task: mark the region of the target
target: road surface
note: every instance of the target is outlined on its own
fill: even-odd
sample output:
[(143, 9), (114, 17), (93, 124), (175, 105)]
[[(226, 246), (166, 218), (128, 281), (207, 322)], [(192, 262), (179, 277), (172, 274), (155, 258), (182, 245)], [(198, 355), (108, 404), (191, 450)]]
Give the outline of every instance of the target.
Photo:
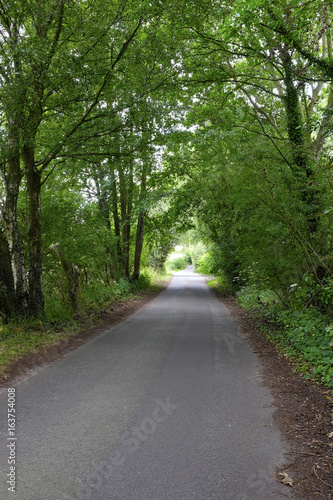
[[(237, 332), (237, 328), (227, 310), (208, 289), (202, 276), (194, 274), (190, 267), (173, 277), (168, 287), (158, 298), (119, 324), (53, 363), (37, 370), (14, 386), (15, 393), (4, 389), (0, 392), (0, 499), (22, 500), (275, 500), (291, 497), (292, 489), (273, 480), (273, 472), (286, 462), (284, 445), (272, 419), (273, 401), (268, 389), (262, 384), (258, 371), (258, 361), (246, 342)], [(14, 398), (16, 412), (9, 429), (7, 408), (13, 408)]]

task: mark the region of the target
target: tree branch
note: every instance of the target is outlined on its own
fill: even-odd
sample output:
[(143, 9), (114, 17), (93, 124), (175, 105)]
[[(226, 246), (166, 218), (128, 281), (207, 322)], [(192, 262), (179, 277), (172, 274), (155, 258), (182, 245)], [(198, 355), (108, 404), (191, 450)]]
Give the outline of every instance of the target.
[(45, 159), (41, 168), (41, 171), (45, 170), (49, 163), (56, 157), (63, 147), (63, 143), (64, 143), (72, 136), (73, 136), (82, 124), (84, 124), (91, 113), (98, 103), (102, 94), (112, 75), (114, 69), (118, 63), (123, 57), (135, 36), (137, 32), (143, 24), (143, 19), (141, 18), (138, 22), (135, 28), (129, 37), (124, 43), (115, 60), (112, 64), (111, 67), (104, 76), (103, 81), (100, 87), (96, 93), (94, 100), (79, 120), (66, 135), (64, 141), (60, 142), (54, 150), (53, 152), (48, 155)]

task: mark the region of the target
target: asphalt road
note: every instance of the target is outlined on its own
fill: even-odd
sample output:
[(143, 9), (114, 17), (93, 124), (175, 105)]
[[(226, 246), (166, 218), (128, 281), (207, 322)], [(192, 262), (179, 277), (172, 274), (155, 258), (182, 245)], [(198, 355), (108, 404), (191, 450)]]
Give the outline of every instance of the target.
[(246, 342), (237, 332), (237, 328), (227, 310), (212, 294), (201, 277), (188, 268), (173, 277), (169, 286), (159, 297), (124, 321), (53, 363), (36, 371), (15, 385), (16, 413), (14, 436), (8, 434), (8, 389), (0, 391), (0, 499), (22, 500), (277, 500), (291, 497), (291, 488), (280, 484), (272, 478), (274, 471), (285, 463), (285, 446), (272, 420), (272, 397), (258, 375), (258, 361)]

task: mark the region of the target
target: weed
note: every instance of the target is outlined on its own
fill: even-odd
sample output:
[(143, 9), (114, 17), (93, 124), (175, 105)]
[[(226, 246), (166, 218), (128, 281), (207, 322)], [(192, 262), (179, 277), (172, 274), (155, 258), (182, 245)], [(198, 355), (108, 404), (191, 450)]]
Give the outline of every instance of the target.
[[(297, 369), (306, 378), (333, 388), (333, 326), (331, 317), (313, 306), (309, 306), (302, 309), (285, 309), (273, 300), (274, 296), (270, 290), (262, 290), (254, 286), (243, 287), (237, 295), (240, 305), (250, 311), (255, 315), (259, 327), (278, 347), (284, 353), (290, 358)], [(291, 303), (294, 308), (297, 303), (294, 298)]]

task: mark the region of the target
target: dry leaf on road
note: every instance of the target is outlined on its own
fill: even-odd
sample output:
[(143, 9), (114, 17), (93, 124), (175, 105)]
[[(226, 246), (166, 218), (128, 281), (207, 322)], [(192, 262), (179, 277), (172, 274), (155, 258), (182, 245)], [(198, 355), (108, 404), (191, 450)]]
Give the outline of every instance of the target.
[(281, 483), (282, 483), (288, 486), (293, 486), (293, 480), (287, 473), (283, 472), (279, 472), (279, 475), (283, 477), (282, 481), (281, 479)]

